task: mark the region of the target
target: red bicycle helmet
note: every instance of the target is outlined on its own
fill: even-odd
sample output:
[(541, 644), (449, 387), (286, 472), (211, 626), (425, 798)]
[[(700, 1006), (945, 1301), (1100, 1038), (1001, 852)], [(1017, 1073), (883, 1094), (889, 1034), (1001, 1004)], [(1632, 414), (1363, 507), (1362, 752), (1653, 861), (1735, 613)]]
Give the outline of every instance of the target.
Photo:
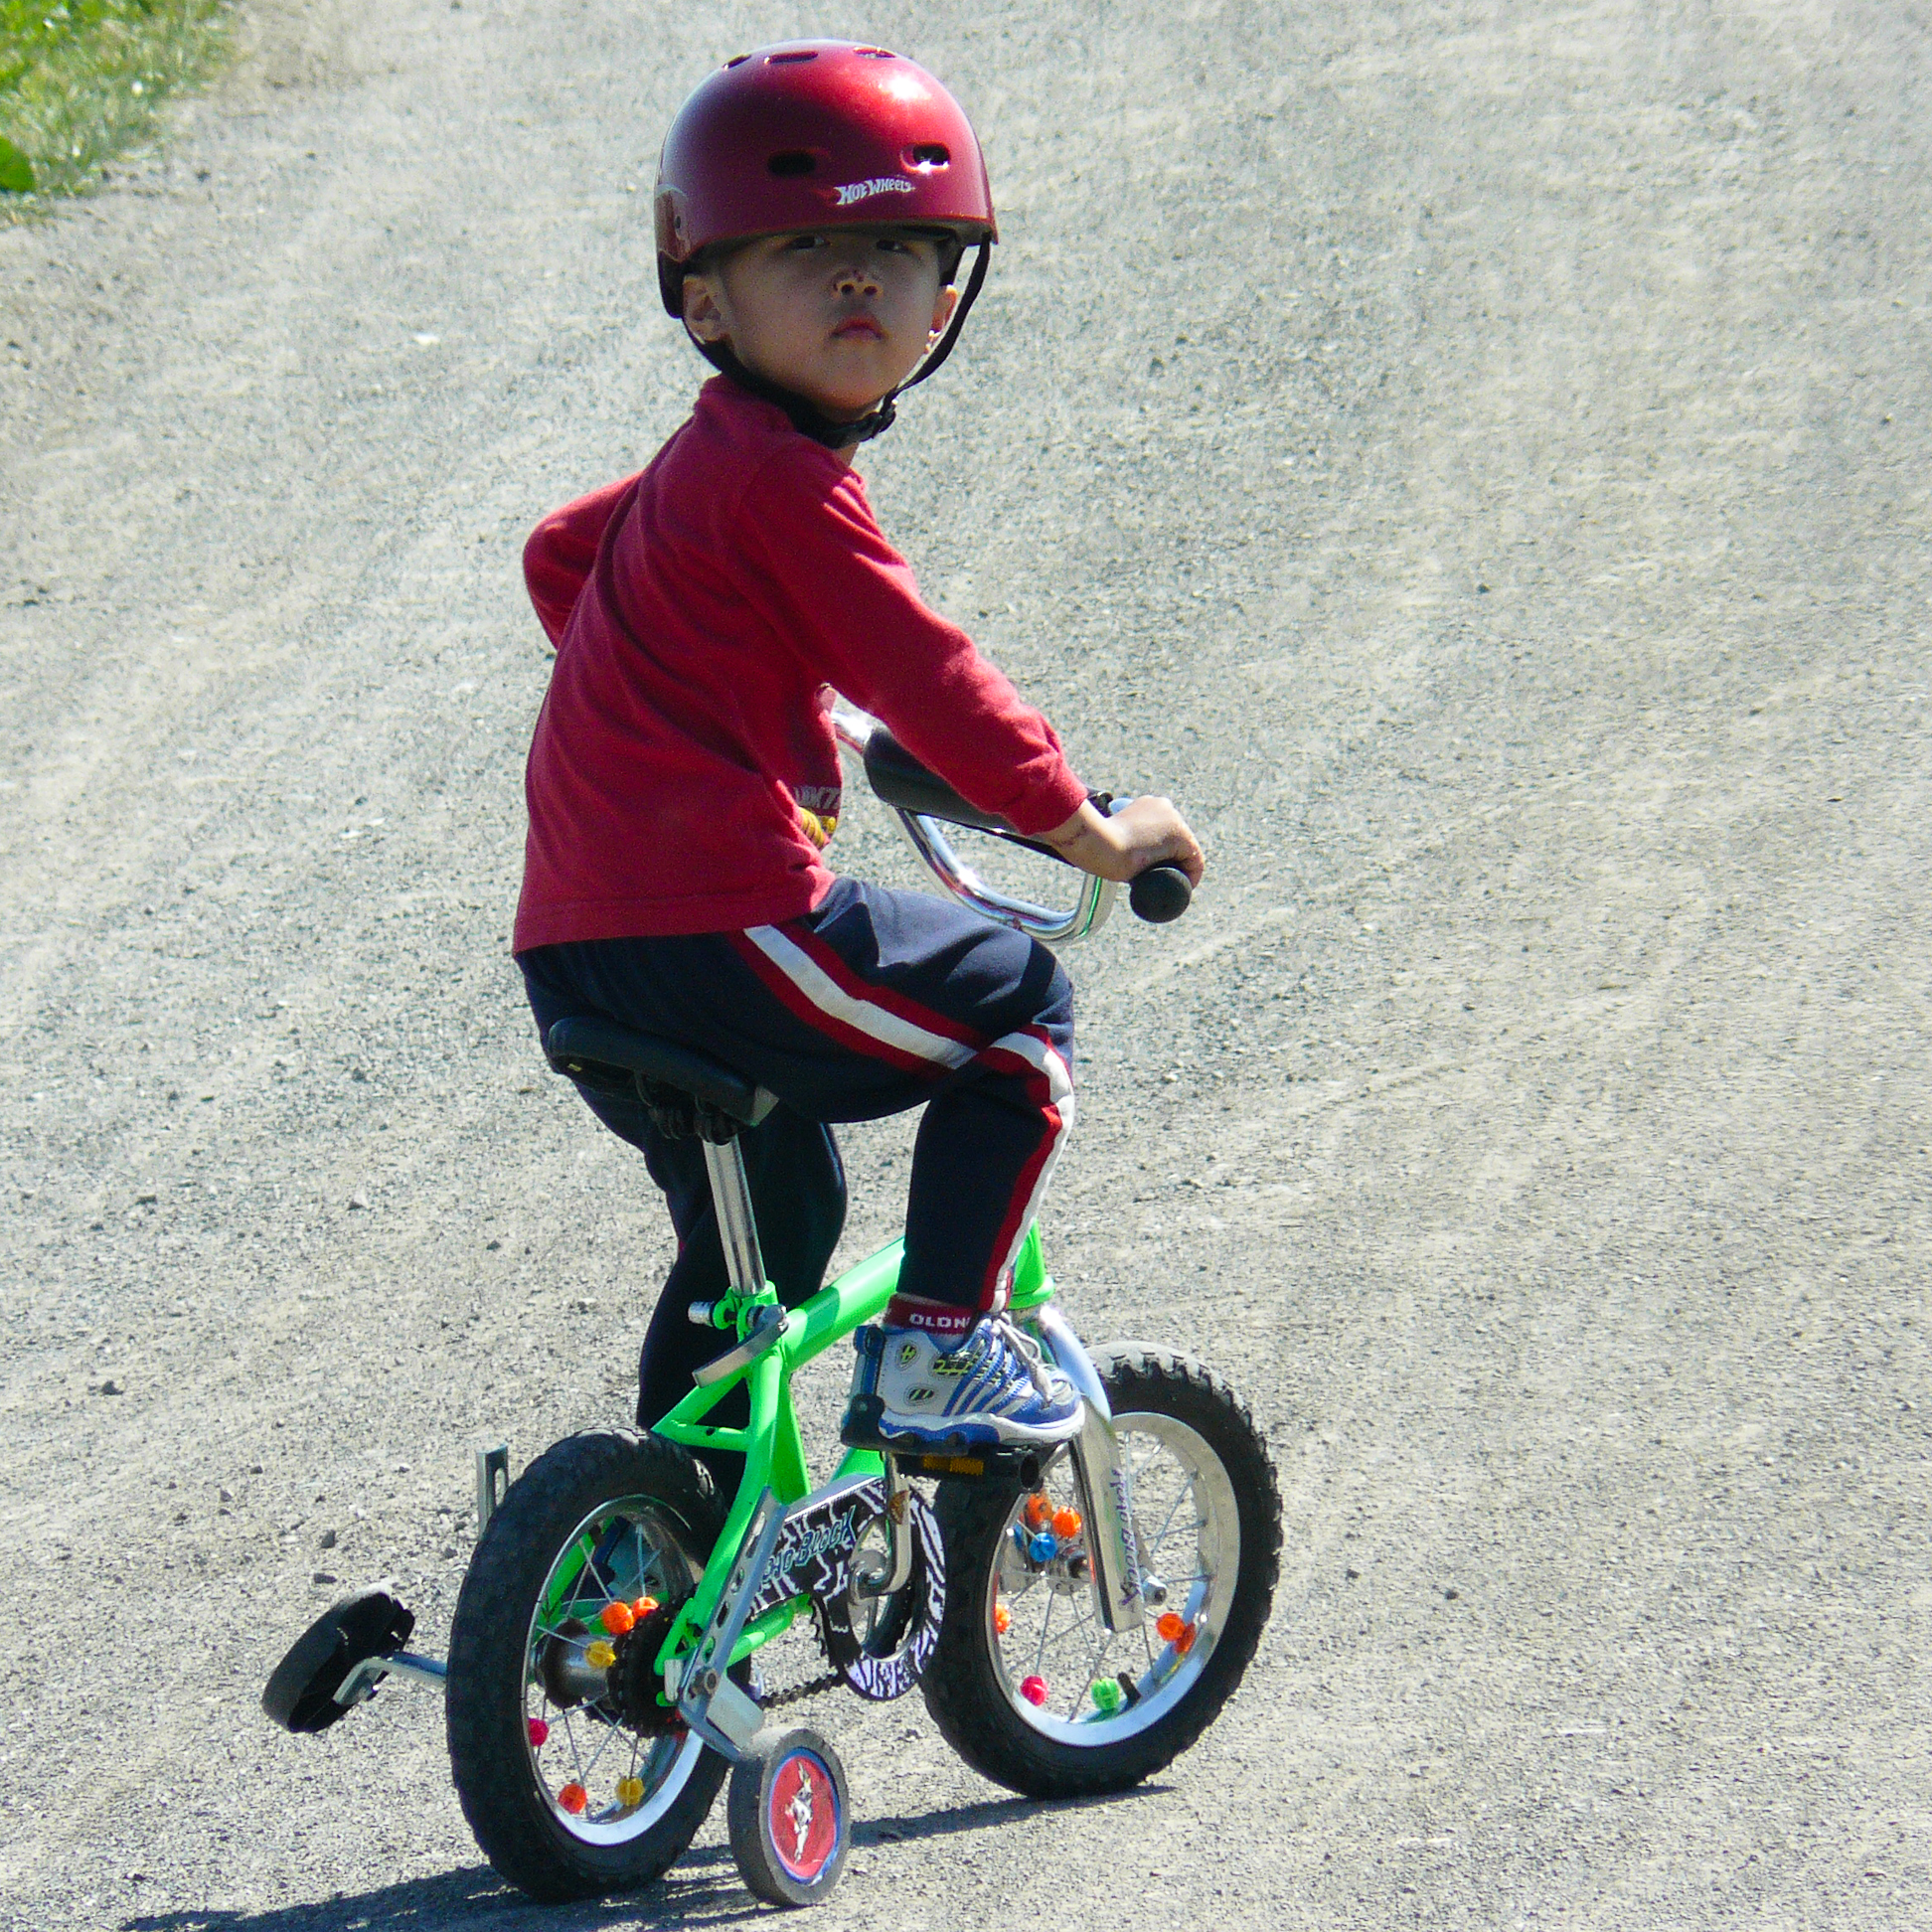
[[(941, 230), (980, 252), (946, 334), (905, 386), (925, 380), (949, 354), (984, 277), (997, 227), (984, 157), (965, 112), (940, 82), (916, 63), (881, 48), (836, 41), (796, 41), (764, 47), (734, 58), (703, 81), (683, 105), (664, 143), (654, 201), (660, 291), (667, 313), (683, 319), (683, 275), (702, 251), (716, 244), (798, 230), (886, 224)], [(835, 446), (880, 433), (893, 418), (890, 396), (860, 423), (832, 424), (806, 402), (745, 371), (726, 346), (700, 344), (701, 350), (741, 384), (785, 406), (801, 430)]]

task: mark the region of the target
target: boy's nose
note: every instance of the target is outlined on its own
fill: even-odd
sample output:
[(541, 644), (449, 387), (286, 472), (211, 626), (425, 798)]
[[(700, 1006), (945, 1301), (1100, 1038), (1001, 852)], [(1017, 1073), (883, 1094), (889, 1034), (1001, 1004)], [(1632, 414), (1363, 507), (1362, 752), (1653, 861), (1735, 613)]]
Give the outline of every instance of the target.
[(841, 264), (836, 272), (834, 286), (839, 294), (866, 293), (876, 295), (879, 291), (879, 281), (871, 273), (868, 265), (858, 261), (848, 261)]

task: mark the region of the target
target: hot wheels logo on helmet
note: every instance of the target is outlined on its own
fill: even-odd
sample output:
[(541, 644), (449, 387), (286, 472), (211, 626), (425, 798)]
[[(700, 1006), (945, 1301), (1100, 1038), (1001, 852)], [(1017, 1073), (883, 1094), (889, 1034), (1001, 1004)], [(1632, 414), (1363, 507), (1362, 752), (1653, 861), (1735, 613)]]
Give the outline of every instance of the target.
[(914, 183), (902, 177), (884, 177), (839, 185), (831, 191), (836, 197), (836, 206), (846, 207), (882, 194), (900, 194), (909, 195), (915, 192)]

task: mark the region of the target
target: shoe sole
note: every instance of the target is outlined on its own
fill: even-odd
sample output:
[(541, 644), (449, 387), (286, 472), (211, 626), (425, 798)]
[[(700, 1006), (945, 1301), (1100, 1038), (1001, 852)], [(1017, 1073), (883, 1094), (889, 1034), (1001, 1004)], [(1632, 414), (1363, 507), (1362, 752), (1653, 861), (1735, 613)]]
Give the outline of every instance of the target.
[(913, 1447), (937, 1454), (986, 1448), (1051, 1448), (1060, 1446), (1079, 1432), (1081, 1418), (1078, 1411), (1062, 1425), (1057, 1425), (1050, 1431), (1034, 1426), (1004, 1423), (999, 1417), (970, 1422), (954, 1422), (942, 1428), (882, 1413), (875, 1424), (878, 1437), (898, 1447)]

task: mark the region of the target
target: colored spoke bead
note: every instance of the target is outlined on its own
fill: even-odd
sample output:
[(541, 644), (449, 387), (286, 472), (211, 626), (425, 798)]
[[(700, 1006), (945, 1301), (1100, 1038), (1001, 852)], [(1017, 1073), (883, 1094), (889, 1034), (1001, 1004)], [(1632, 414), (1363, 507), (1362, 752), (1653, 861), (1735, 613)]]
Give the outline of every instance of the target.
[(1077, 1536), (1083, 1529), (1083, 1519), (1077, 1511), (1069, 1508), (1062, 1508), (1054, 1513), (1051, 1520), (1051, 1527), (1056, 1536), (1065, 1541)]
[(545, 1745), (550, 1734), (550, 1727), (547, 1721), (538, 1717), (533, 1717), (528, 1720), (528, 1730), (529, 1742), (533, 1748), (540, 1748)]
[(1118, 1683), (1107, 1679), (1094, 1682), (1090, 1690), (1091, 1698), (1097, 1710), (1104, 1714), (1112, 1714), (1120, 1708), (1124, 1694)]
[(614, 1601), (605, 1605), (599, 1616), (599, 1620), (606, 1632), (613, 1637), (627, 1634), (635, 1624), (636, 1616), (630, 1604), (622, 1601)]
[(643, 1781), (635, 1776), (628, 1776), (619, 1780), (616, 1789), (616, 1795), (619, 1803), (626, 1808), (636, 1807), (642, 1801), (645, 1789)]
[(997, 1636), (1006, 1636), (1011, 1624), (1011, 1613), (1004, 1603), (996, 1604), (993, 1615), (994, 1628)]
[(563, 1786), (558, 1795), (558, 1802), (564, 1810), (573, 1816), (581, 1814), (587, 1805), (588, 1793), (580, 1783), (572, 1781)]
[(1039, 1530), (1049, 1521), (1052, 1514), (1049, 1500), (1042, 1493), (1036, 1493), (1029, 1496), (1023, 1510), (1023, 1517), (1029, 1528)]
[(632, 1607), (634, 1620), (639, 1623), (659, 1609), (659, 1601), (654, 1597), (647, 1594), (637, 1598)]
[(1028, 1543), (1028, 1554), (1035, 1560), (1041, 1562), (1048, 1561), (1058, 1552), (1057, 1540), (1050, 1530), (1042, 1530)]
[(1156, 1624), (1157, 1633), (1165, 1643), (1176, 1644), (1188, 1628), (1187, 1621), (1174, 1611), (1167, 1611), (1161, 1615)]
[(1198, 1627), (1191, 1623), (1185, 1626), (1180, 1638), (1174, 1644), (1178, 1655), (1184, 1657), (1188, 1655), (1194, 1646), (1198, 1632)]
[(1037, 1707), (1045, 1705), (1048, 1696), (1047, 1685), (1044, 1679), (1036, 1675), (1025, 1677), (1020, 1687), (1020, 1692), (1023, 1698)]
[(587, 1646), (584, 1653), (586, 1663), (594, 1669), (607, 1670), (613, 1666), (616, 1660), (616, 1655), (612, 1646), (605, 1641), (597, 1640)]

